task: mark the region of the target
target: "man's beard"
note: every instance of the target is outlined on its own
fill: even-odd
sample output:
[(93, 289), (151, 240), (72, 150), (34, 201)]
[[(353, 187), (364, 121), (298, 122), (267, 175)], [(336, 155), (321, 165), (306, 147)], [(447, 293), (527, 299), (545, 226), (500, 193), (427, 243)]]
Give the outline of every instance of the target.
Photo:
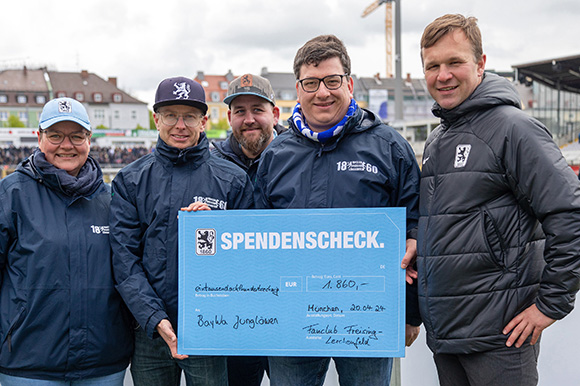
[(236, 134), (234, 133), (235, 138), (240, 144), (243, 147), (251, 153), (257, 156), (269, 142), (271, 135), (268, 135), (265, 131), (261, 130), (260, 135), (257, 140), (248, 140), (242, 133)]

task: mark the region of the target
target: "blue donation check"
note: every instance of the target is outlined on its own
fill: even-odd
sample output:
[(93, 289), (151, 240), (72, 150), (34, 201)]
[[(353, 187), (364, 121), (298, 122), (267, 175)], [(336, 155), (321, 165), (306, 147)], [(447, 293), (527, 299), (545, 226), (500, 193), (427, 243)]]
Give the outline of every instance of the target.
[(399, 267), (405, 251), (405, 208), (353, 208), (341, 209), (234, 210), (222, 211), (179, 212), (179, 286), (178, 353), (191, 355), (312, 356), (360, 357), (404, 357), (405, 327), (405, 271)]

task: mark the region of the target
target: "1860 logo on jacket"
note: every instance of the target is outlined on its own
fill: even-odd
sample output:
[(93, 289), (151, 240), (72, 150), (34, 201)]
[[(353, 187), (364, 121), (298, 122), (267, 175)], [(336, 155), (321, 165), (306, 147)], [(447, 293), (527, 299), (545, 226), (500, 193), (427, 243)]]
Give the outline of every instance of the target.
[(197, 229), (195, 234), (196, 240), (196, 254), (202, 256), (210, 256), (215, 254), (216, 250), (216, 233), (215, 229)]

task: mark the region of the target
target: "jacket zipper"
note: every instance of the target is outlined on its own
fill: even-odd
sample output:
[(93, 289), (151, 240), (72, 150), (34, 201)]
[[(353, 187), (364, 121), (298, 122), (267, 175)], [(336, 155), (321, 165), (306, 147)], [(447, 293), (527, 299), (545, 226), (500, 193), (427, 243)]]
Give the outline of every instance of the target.
[[(437, 180), (438, 174), (436, 165), (434, 165), (433, 182), (433, 193), (429, 202), (427, 223), (425, 225), (425, 236), (423, 241), (422, 250), (425, 254), (423, 262), (424, 262), (423, 271), (425, 271), (426, 263), (425, 265), (426, 253), (426, 244), (427, 234), (431, 218), (431, 214), (434, 200), (437, 190), (437, 186), (438, 184)], [(447, 132), (447, 128), (437, 140), (437, 146), (433, 148), (432, 156), (433, 155), (433, 160), (437, 160), (439, 155), (439, 149), (441, 141)], [(424, 286), (425, 301), (429, 309), (429, 303), (430, 301), (428, 291), (427, 275), (424, 275)], [(433, 325), (431, 321), (431, 315), (428, 311), (425, 317), (432, 329), (433, 329)], [(437, 332), (433, 330), (433, 332), (435, 337), (437, 337)], [(425, 322), (425, 319), (422, 320)]]
[[(482, 209), (483, 232), (483, 236), (486, 243), (488, 247), (492, 258), (497, 266), (504, 271), (507, 271), (507, 267), (505, 261), (505, 255), (507, 252), (504, 241), (501, 236), (501, 234), (498, 230), (494, 219), (486, 209)], [(497, 237), (500, 251), (499, 250), (500, 255), (497, 256), (489, 240), (488, 235), (486, 231), (486, 220), (489, 219), (491, 227), (490, 231), (494, 233), (495, 237)], [(502, 253), (504, 256), (502, 259)]]
[(7, 333), (6, 338), (7, 343), (8, 347), (8, 352), (12, 352), (12, 334), (14, 330), (19, 323), (25, 310), (26, 309), (22, 308), (21, 309), (18, 314), (10, 328)]

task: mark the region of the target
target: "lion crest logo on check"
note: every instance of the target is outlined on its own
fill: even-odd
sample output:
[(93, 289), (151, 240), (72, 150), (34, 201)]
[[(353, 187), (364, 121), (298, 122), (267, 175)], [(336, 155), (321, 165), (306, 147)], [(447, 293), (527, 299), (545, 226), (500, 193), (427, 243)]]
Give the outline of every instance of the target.
[(210, 256), (215, 255), (216, 249), (216, 229), (197, 229), (195, 234), (196, 240), (196, 255), (201, 256)]

